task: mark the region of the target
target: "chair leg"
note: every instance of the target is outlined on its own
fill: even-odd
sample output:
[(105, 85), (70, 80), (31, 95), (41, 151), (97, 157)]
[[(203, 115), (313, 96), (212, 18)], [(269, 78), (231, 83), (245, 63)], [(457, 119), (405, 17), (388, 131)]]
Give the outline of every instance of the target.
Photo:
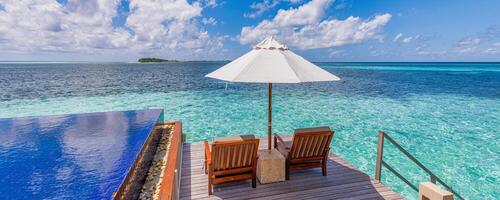
[(322, 163), (322, 174), (323, 176), (327, 176), (327, 160), (323, 160)]
[(289, 180), (290, 168), (289, 163), (290, 162), (286, 161), (285, 172), (285, 179), (288, 180)]
[(252, 179), (252, 188), (256, 188), (256, 178), (255, 175)]
[(208, 194), (211, 195), (213, 194), (212, 187), (211, 179), (209, 179), (208, 188)]
[(207, 161), (205, 160), (204, 164), (204, 168), (205, 174), (208, 174)]
[(210, 169), (207, 171), (209, 172), (208, 175), (208, 194), (211, 195), (213, 194), (213, 189), (212, 184), (213, 186), (212, 181), (213, 181), (212, 178), (213, 171)]

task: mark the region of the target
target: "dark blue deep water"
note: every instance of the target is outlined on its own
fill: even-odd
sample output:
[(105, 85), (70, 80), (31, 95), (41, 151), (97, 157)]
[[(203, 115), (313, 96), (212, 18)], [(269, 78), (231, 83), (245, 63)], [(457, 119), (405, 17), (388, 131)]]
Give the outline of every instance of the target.
[(140, 110), (134, 111), (57, 115), (38, 117), (4, 118), (0, 120), (0, 199), (110, 199), (113, 193), (118, 189), (128, 172), (155, 124), (160, 118), (162, 110)]
[[(0, 63), (0, 101), (78, 96), (93, 96), (112, 95), (128, 93), (139, 93), (214, 90), (221, 82), (205, 78), (204, 75), (223, 65), (227, 62), (182, 62), (180, 63), (145, 64), (123, 63), (87, 63), (35, 64), (31, 63), (23, 64), (12, 64)], [(360, 94), (391, 97), (396, 98), (411, 94), (457, 93), (464, 95), (493, 98), (500, 98), (500, 63), (316, 63), (342, 78), (342, 81), (322, 84), (285, 84), (276, 86), (293, 90), (314, 90), (343, 93), (349, 95)], [(263, 84), (237, 84), (232, 88), (245, 89), (266, 88)]]

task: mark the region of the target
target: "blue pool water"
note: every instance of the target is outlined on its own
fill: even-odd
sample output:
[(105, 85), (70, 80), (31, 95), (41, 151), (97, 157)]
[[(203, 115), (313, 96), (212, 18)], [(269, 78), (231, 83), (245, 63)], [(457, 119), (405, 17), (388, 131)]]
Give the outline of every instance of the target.
[(116, 192), (130, 169), (155, 124), (160, 118), (162, 110), (139, 110), (134, 111), (57, 115), (38, 117), (4, 118), (0, 120), (0, 199), (110, 199), (113, 192)]
[[(321, 83), (291, 84), (275, 84), (273, 88), (274, 132), (287, 134), (300, 127), (328, 125), (336, 132), (332, 146), (333, 151), (370, 175), (374, 174), (378, 130), (383, 129), (456, 190), (469, 199), (500, 199), (500, 157), (500, 63), (317, 63), (322, 67), (340, 77), (342, 81)], [(165, 121), (182, 120), (189, 141), (200, 141), (218, 136), (241, 134), (254, 134), (265, 137), (267, 128), (267, 89), (265, 84), (248, 84), (228, 83), (203, 77), (208, 73), (222, 66), (225, 62), (185, 62), (179, 63), (144, 64), (125, 63), (89, 64), (82, 63), (34, 64), (0, 64), (0, 117), (7, 117), (156, 108), (165, 108)], [(385, 159), (414, 183), (428, 180), (427, 175), (389, 145), (385, 149)], [(410, 199), (414, 199), (417, 195), (414, 191), (384, 169), (383, 182)]]

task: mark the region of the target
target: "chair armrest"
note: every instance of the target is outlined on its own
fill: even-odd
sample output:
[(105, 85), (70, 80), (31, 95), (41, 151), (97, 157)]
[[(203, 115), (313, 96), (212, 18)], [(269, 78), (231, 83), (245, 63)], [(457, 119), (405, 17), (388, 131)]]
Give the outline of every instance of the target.
[(211, 160), (211, 156), (210, 149), (208, 141), (204, 141), (205, 147), (205, 159), (208, 165), (208, 162), (209, 164)]
[(284, 144), (285, 143), (283, 139), (281, 138), (282, 137), (277, 134), (275, 134), (275, 139), (276, 137), (278, 142), (279, 140), (279, 142)]

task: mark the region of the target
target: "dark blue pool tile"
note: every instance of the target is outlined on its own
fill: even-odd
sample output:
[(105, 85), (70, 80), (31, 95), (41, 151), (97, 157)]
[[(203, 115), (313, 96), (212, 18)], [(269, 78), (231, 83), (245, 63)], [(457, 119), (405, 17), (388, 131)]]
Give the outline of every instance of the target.
[(0, 199), (108, 199), (116, 191), (127, 174), (157, 121), (162, 119), (162, 110), (143, 110), (47, 116), (33, 117), (11, 118), (0, 119)]

